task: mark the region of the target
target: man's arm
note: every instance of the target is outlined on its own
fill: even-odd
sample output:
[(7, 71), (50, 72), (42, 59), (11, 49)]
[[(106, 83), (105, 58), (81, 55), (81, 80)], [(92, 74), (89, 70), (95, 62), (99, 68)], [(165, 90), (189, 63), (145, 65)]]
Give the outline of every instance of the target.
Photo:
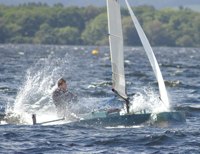
[(68, 92), (69, 96), (71, 101), (76, 102), (78, 101), (78, 99), (77, 95), (74, 94), (70, 92)]

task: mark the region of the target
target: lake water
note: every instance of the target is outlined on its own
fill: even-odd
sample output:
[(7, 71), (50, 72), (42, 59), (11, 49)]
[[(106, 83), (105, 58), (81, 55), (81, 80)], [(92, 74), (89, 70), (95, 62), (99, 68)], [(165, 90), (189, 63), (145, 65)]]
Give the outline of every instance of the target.
[[(109, 47), (99, 47), (99, 54), (94, 55), (90, 52), (96, 47), (86, 46), (61, 46), (29, 45), (0, 45), (0, 55), (1, 59), (0, 72), (0, 99), (1, 111), (5, 108), (7, 112), (14, 112), (16, 117), (20, 115), (19, 121), (13, 120), (16, 124), (4, 124), (0, 125), (0, 153), (62, 153), (81, 153), (85, 154), (92, 153), (164, 153), (200, 153), (200, 58), (200, 48), (153, 48), (161, 69), (167, 87), (171, 108), (186, 112), (186, 123), (176, 124), (163, 127), (149, 124), (127, 127), (120, 126), (112, 128), (96, 127), (62, 124), (57, 123), (52, 125), (38, 126), (31, 125), (31, 114), (36, 113), (39, 122), (57, 118), (54, 106), (51, 99), (51, 94), (57, 81), (61, 76), (67, 79), (70, 90), (78, 95), (80, 101), (74, 107), (74, 112), (79, 113), (83, 113), (98, 109), (118, 107), (122, 104), (111, 90), (111, 69), (109, 51)], [(139, 47), (125, 47), (125, 67), (127, 87), (127, 91), (132, 100), (133, 105), (149, 108), (159, 108), (160, 104), (157, 102), (159, 95), (155, 77), (143, 49)]]

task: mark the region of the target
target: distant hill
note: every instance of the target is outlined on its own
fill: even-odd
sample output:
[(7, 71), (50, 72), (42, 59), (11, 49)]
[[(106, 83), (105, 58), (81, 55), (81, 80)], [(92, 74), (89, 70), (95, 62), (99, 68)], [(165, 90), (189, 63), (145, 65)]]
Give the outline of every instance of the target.
[[(38, 3), (36, 2), (46, 3), (49, 5), (53, 5), (57, 3), (61, 3), (66, 6), (73, 6), (71, 5), (80, 6), (86, 6), (90, 5), (101, 6), (105, 6), (106, 4), (106, 0), (0, 0), (0, 4), (11, 5), (17, 5), (32, 2)], [(195, 8), (195, 9), (200, 7), (200, 0), (129, 0), (130, 4), (135, 6), (144, 5), (151, 5), (158, 9), (168, 7), (178, 7), (180, 6), (187, 7), (194, 6), (190, 8)], [(121, 0), (122, 3), (125, 0)]]
[[(94, 45), (99, 46), (104, 45), (108, 45), (107, 28), (107, 16), (105, 7), (63, 7), (58, 4), (54, 6), (47, 6), (40, 3), (31, 3), (27, 5), (15, 6), (6, 6), (0, 5), (0, 43), (29, 44), (48, 44), (71, 45)], [(182, 7), (176, 10), (174, 9), (166, 9), (165, 11), (157, 9), (155, 10), (150, 6), (144, 5), (146, 6), (134, 7), (137, 16), (140, 20), (146, 34), (152, 46), (191, 47), (200, 47), (200, 33), (199, 29), (200, 23), (200, 13), (189, 10)], [(142, 44), (139, 40), (138, 35), (135, 29), (133, 29), (133, 25), (128, 13), (124, 8), (122, 19), (124, 39), (124, 44), (128, 46), (139, 46)]]

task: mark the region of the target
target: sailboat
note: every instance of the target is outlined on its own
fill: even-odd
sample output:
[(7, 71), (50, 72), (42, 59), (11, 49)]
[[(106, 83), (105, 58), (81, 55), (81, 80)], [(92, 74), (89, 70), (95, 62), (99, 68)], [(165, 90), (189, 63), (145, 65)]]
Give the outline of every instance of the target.
[[(123, 38), (121, 18), (120, 5), (119, 0), (107, 0), (107, 6), (108, 22), (110, 53), (111, 57), (112, 75), (112, 91), (117, 95), (124, 100), (125, 104), (125, 113), (121, 114), (120, 110), (116, 109), (96, 111), (86, 114), (81, 116), (81, 120), (76, 121), (71, 123), (98, 126), (127, 126), (138, 125), (150, 121), (153, 113), (147, 113), (143, 111), (136, 113), (130, 111), (130, 103), (129, 98), (126, 91), (126, 87), (124, 65), (124, 59)], [(166, 121), (185, 122), (185, 114), (181, 112), (175, 111), (170, 111), (169, 106), (169, 102), (168, 98), (167, 93), (163, 79), (159, 66), (153, 51), (147, 38), (144, 32), (132, 10), (127, 0), (125, 0), (127, 6), (132, 19), (141, 41), (151, 65), (154, 73), (158, 82), (159, 91), (160, 93), (160, 97), (161, 101), (165, 104), (166, 110), (165, 112), (160, 112), (153, 115), (156, 116), (157, 121)], [(34, 121), (35, 121), (34, 115), (33, 117)], [(57, 120), (63, 120), (62, 118)]]
[[(118, 125), (128, 126), (141, 124), (151, 120), (152, 113), (145, 113), (145, 111), (140, 111), (142, 112), (136, 113), (130, 112), (130, 103), (129, 98), (126, 91), (126, 87), (124, 67), (124, 59), (123, 40), (123, 36), (121, 18), (120, 5), (119, 0), (107, 0), (107, 4), (108, 24), (110, 52), (111, 57), (112, 73), (112, 91), (124, 100), (126, 109), (126, 113), (120, 115), (120, 111), (115, 109), (111, 110), (99, 111), (95, 111), (84, 116), (82, 120), (78, 121), (78, 123), (90, 125), (113, 126), (120, 126)], [(155, 114), (153, 114), (156, 118), (157, 121), (161, 121), (165, 120), (166, 121), (185, 122), (185, 114), (182, 112), (174, 111), (170, 111), (169, 102), (163, 78), (157, 61), (153, 51), (147, 38), (144, 32), (132, 10), (127, 0), (125, 0), (128, 9), (143, 46), (152, 67), (157, 80), (160, 94), (160, 98), (166, 107), (166, 111)]]

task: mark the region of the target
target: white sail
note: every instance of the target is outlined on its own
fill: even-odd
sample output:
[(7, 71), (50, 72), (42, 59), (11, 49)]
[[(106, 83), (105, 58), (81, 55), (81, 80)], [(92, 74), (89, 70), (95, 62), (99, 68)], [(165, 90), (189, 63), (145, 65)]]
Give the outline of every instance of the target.
[(127, 0), (125, 0), (130, 14), (134, 24), (139, 36), (144, 48), (146, 52), (152, 67), (155, 75), (157, 79), (159, 88), (160, 95), (161, 99), (165, 104), (166, 108), (169, 109), (169, 101), (166, 89), (161, 72), (157, 61), (155, 57), (154, 53), (146, 36), (142, 28), (133, 12)]
[(112, 75), (113, 89), (121, 96), (126, 99), (127, 97), (125, 83), (124, 67), (123, 42), (122, 25), (121, 21), (121, 17), (120, 6), (118, 0), (107, 0), (107, 4), (108, 24), (109, 35), (110, 51), (111, 57), (112, 71)]

